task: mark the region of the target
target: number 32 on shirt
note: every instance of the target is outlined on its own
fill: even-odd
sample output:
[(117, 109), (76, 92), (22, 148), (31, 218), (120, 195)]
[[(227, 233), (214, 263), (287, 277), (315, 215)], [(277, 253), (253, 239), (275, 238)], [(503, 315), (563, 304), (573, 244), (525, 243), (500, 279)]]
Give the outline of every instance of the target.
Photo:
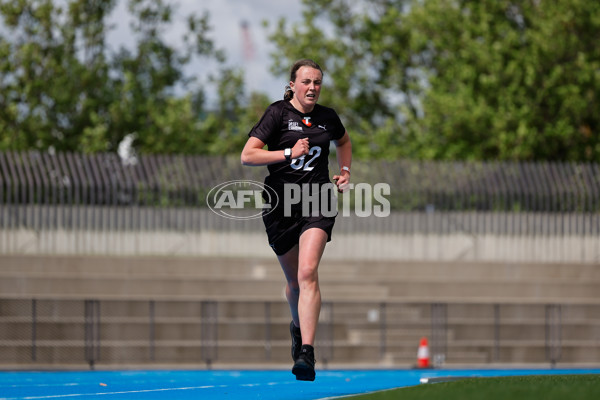
[(307, 155), (304, 155), (300, 157), (293, 159), (290, 165), (293, 169), (298, 170), (302, 169), (304, 171), (312, 171), (315, 167), (310, 165), (320, 156), (321, 152), (321, 146), (315, 146), (311, 148), (310, 147), (308, 155), (309, 159), (305, 162)]

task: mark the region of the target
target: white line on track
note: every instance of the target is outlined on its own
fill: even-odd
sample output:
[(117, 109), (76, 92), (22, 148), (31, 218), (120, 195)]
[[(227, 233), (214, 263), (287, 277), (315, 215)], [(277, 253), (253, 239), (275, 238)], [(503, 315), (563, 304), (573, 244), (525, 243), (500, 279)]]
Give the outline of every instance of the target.
[(31, 384), (27, 383), (29, 384), (17, 384), (9, 385), (3, 386), (5, 385), (0, 385), (0, 390), (2, 387), (13, 388), (27, 387), (29, 388), (34, 387), (38, 388), (43, 387), (72, 386), (78, 386), (81, 384), (79, 383), (59, 383), (37, 384)]
[(252, 387), (264, 385), (271, 386), (282, 384), (287, 384), (287, 382), (268, 382), (270, 383), (258, 384), (226, 385), (209, 385), (188, 387), (168, 388), (150, 389), (129, 391), (109, 392), (88, 393), (70, 394), (63, 394), (39, 396), (16, 397), (6, 398), (0, 398), (0, 400), (34, 400), (53, 399), (70, 398), (90, 396), (120, 395), (127, 394), (153, 393), (158, 392), (180, 391), (189, 390), (224, 388), (235, 386)]
[(124, 394), (150, 393), (155, 392), (163, 392), (185, 390), (207, 389), (219, 387), (220, 386), (209, 385), (207, 386), (188, 387), (174, 388), (168, 388), (154, 389), (140, 390), (130, 391), (110, 392), (87, 393), (75, 394), (61, 394), (57, 395), (37, 396), (26, 397), (6, 398), (0, 398), (0, 400), (34, 400), (43, 399), (66, 398), (74, 397), (93, 396), (113, 395)]

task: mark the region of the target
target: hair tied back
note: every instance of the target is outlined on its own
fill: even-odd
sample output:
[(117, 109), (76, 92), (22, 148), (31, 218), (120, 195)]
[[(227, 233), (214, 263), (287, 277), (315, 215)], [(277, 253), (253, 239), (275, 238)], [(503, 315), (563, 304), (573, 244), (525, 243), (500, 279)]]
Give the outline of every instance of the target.
[(284, 100), (288, 101), (292, 99), (294, 94), (290, 86), (288, 85), (286, 85), (284, 95)]

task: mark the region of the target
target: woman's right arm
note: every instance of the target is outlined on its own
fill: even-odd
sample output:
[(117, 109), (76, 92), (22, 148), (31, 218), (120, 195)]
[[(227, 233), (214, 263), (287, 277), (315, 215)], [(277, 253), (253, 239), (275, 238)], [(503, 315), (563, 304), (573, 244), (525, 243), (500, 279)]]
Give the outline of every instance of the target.
[(255, 137), (249, 137), (249, 138), (242, 151), (241, 156), (241, 161), (242, 165), (255, 166), (260, 166), (285, 161), (284, 151), (269, 151), (264, 149), (265, 144), (259, 139)]
[[(255, 137), (249, 137), (249, 138), (242, 151), (241, 156), (241, 161), (242, 165), (253, 166), (262, 166), (282, 162), (286, 160), (283, 150), (273, 151), (264, 150), (265, 143)], [(308, 153), (308, 138), (298, 140), (292, 149), (292, 159)]]

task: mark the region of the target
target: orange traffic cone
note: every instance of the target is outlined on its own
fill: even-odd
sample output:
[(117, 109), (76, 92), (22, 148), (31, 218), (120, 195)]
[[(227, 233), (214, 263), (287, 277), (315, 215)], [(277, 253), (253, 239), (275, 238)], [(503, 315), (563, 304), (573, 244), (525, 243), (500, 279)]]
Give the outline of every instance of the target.
[(420, 368), (428, 368), (430, 367), (429, 362), (429, 351), (428, 340), (426, 337), (422, 337), (420, 341), (420, 344), (418, 349), (417, 358), (417, 367)]

